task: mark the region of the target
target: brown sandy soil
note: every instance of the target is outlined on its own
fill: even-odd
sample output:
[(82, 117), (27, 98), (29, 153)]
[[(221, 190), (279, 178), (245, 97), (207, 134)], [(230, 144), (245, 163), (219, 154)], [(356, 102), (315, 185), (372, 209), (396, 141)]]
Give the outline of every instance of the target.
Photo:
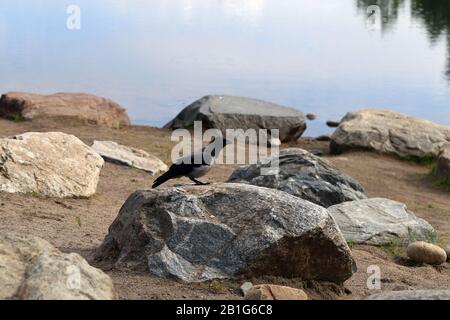
[[(44, 238), (64, 252), (78, 252), (91, 262), (93, 254), (102, 241), (122, 204), (134, 190), (150, 187), (154, 177), (145, 172), (122, 166), (106, 163), (101, 173), (97, 194), (89, 199), (49, 199), (23, 195), (0, 193), (0, 232), (15, 231), (32, 234)], [(240, 299), (239, 286), (245, 281), (249, 280), (256, 284), (269, 282), (302, 288), (314, 299), (348, 299), (361, 298), (375, 292), (367, 289), (367, 266), (376, 265), (381, 268), (382, 290), (425, 289), (450, 289), (450, 271), (448, 265), (439, 267), (413, 265), (406, 259), (398, 257), (397, 248), (378, 248), (366, 246), (356, 246), (351, 249), (358, 266), (358, 272), (341, 287), (328, 283), (304, 282), (299, 279), (264, 278), (217, 281), (200, 284), (185, 284), (170, 280), (157, 278), (144, 273), (106, 270), (113, 279), (120, 297), (124, 299)], [(369, 152), (352, 152), (337, 157), (325, 156), (333, 164), (361, 182), (372, 197), (386, 197), (406, 203), (417, 215), (427, 220), (438, 230), (440, 244), (450, 244), (450, 193), (434, 185), (433, 180), (428, 174), (428, 167)], [(61, 131), (75, 135), (90, 145), (93, 140), (110, 140), (149, 151), (169, 164), (171, 144), (169, 131), (141, 126), (132, 126), (117, 130), (84, 124), (71, 120), (51, 120), (41, 119), (30, 122), (16, 122), (0, 119), (0, 138), (30, 131)], [(203, 180), (211, 182), (224, 182), (236, 166), (221, 165), (214, 168)], [(327, 151), (328, 143), (306, 138), (297, 144), (288, 145), (311, 150)], [(191, 183), (186, 178), (166, 184)]]

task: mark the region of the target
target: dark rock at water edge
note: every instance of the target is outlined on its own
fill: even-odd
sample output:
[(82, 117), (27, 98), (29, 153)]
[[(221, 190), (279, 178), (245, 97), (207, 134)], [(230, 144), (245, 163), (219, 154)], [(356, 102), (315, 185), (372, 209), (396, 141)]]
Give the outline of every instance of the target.
[(328, 120), (326, 123), (327, 126), (331, 128), (335, 128), (339, 126), (340, 122), (341, 121)]
[(248, 129), (279, 129), (279, 139), (283, 142), (294, 141), (301, 137), (306, 129), (305, 117), (303, 113), (295, 109), (264, 101), (248, 98), (222, 95), (224, 96), (218, 96), (212, 95), (201, 98), (185, 108), (171, 121), (164, 128), (176, 129), (181, 128), (192, 128), (194, 125), (194, 121), (201, 121), (204, 129), (217, 128), (225, 135), (227, 129), (243, 129), (244, 131)]

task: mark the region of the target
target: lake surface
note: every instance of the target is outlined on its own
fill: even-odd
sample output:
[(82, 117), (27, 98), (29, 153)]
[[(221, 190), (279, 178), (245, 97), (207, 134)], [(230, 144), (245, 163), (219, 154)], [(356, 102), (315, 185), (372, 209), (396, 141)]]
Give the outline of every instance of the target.
[[(340, 118), (348, 111), (363, 107), (387, 108), (450, 125), (450, 0), (383, 0), (373, 1), (351, 0), (126, 0), (1, 0), (0, 5), (0, 91), (28, 91), (42, 93), (65, 91), (86, 92), (112, 98), (126, 108), (134, 123), (162, 126), (177, 114), (184, 106), (206, 94), (226, 94), (253, 97), (278, 103), (318, 114), (318, 120), (310, 122), (306, 135), (311, 136), (331, 131), (323, 124), (327, 120)], [(65, 12), (73, 3), (80, 8), (80, 29), (68, 29), (67, 22), (74, 12)]]

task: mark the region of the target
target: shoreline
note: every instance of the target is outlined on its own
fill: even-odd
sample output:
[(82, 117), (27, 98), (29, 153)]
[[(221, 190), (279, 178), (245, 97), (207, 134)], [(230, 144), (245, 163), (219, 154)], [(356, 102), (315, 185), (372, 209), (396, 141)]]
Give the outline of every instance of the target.
[[(374, 263), (382, 269), (383, 291), (402, 288), (423, 289), (450, 288), (450, 270), (448, 264), (437, 267), (412, 265), (399, 255), (396, 248), (384, 248), (352, 245), (352, 252), (359, 270), (341, 287), (325, 283), (306, 282), (298, 279), (272, 278), (268, 277), (251, 279), (220, 280), (199, 284), (184, 284), (173, 280), (157, 278), (142, 272), (118, 270), (105, 270), (112, 278), (121, 299), (240, 299), (239, 286), (248, 280), (256, 284), (270, 281), (275, 284), (288, 285), (304, 289), (312, 299), (360, 299), (372, 293), (365, 288), (367, 277), (366, 268)], [(64, 252), (77, 252), (95, 266), (92, 259), (93, 254), (105, 237), (108, 228), (117, 215), (119, 209), (130, 194), (135, 190), (149, 188), (154, 177), (142, 171), (119, 165), (106, 163), (101, 173), (98, 191), (91, 199), (50, 199), (17, 194), (0, 193), (0, 214), (3, 222), (0, 231), (13, 231), (29, 233), (44, 238)], [(387, 197), (407, 204), (408, 208), (431, 223), (438, 231), (441, 241), (450, 243), (450, 198), (447, 191), (434, 185), (427, 166), (368, 151), (354, 151), (335, 156), (323, 156), (343, 172), (357, 179), (366, 189), (370, 197)], [(168, 130), (145, 126), (127, 126), (119, 130), (71, 121), (64, 122), (51, 119), (39, 119), (23, 122), (0, 119), (0, 138), (29, 131), (61, 131), (78, 136), (85, 143), (91, 144), (93, 140), (111, 140), (148, 151), (168, 163), (171, 144)], [(205, 178), (207, 182), (224, 182), (236, 166), (221, 165), (214, 168)], [(298, 147), (310, 150), (328, 148), (328, 143), (302, 137), (301, 142), (288, 144), (281, 147)], [(167, 183), (167, 187), (177, 184), (191, 184), (189, 180), (181, 179)]]

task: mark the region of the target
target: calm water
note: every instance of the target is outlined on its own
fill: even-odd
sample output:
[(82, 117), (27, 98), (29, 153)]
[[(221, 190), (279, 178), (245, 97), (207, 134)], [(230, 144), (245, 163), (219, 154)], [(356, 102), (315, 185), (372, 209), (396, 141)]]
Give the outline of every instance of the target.
[[(308, 136), (328, 132), (323, 121), (342, 117), (349, 110), (368, 106), (389, 108), (450, 125), (450, 1), (446, 0), (371, 0), (140, 0), (1, 0), (0, 8), (0, 91), (29, 91), (43, 93), (62, 91), (88, 92), (112, 98), (128, 109), (133, 122), (161, 126), (177, 114), (182, 107), (206, 94), (230, 94), (259, 98), (291, 106), (306, 112), (315, 112), (320, 119), (309, 123)], [(75, 3), (81, 8), (81, 30), (68, 30), (66, 8)], [(368, 18), (367, 6), (378, 3), (380, 9)]]

